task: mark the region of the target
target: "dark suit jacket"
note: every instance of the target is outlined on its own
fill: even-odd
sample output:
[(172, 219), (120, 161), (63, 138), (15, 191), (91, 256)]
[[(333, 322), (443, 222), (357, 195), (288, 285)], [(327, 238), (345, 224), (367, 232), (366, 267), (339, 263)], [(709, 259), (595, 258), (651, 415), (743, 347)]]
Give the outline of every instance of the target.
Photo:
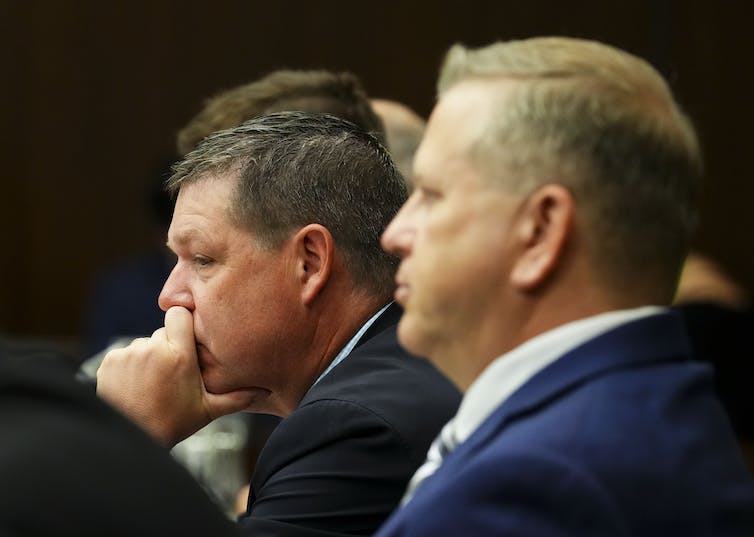
[(260, 454), (252, 481), (249, 510), (241, 525), (250, 535), (311, 536), (372, 535), (397, 504), (413, 472), (424, 461), (429, 445), (444, 424), (455, 413), (461, 397), (456, 388), (425, 360), (410, 356), (398, 346), (395, 327), (402, 311), (393, 304), (368, 330), (352, 353), (309, 391), (295, 411), (278, 425)]
[(85, 537), (89, 536), (132, 537), (190, 535), (215, 536), (237, 535), (236, 528), (208, 498), (192, 477), (172, 459), (167, 450), (155, 444), (138, 428), (98, 399), (90, 387), (79, 384), (73, 377), (73, 364), (47, 352), (26, 351), (21, 355), (0, 342), (0, 536)]
[(720, 399), (730, 418), (735, 432), (743, 439), (754, 441), (754, 338), (754, 309), (733, 309), (720, 304), (696, 302), (683, 304), (676, 307), (686, 321), (691, 342), (697, 357), (712, 364), (715, 372), (715, 382)]
[(707, 365), (687, 360), (691, 353), (683, 322), (677, 314), (661, 314), (620, 326), (568, 353), (532, 378), (497, 409), (463, 444), (450, 454), (436, 474), (422, 484), (411, 501), (385, 524), (378, 536), (483, 536), (552, 537), (558, 536), (719, 537), (754, 535), (754, 484), (745, 469), (728, 422), (714, 392), (712, 376)]

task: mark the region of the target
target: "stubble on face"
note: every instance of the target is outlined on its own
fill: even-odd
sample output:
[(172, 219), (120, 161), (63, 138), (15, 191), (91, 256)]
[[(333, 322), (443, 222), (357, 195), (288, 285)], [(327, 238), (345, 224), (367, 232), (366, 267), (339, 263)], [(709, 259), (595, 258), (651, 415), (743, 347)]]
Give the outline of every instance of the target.
[(190, 184), (182, 188), (177, 201), (169, 242), (178, 256), (176, 268), (166, 284), (165, 307), (176, 301), (186, 301), (193, 315), (198, 358), (205, 387), (211, 393), (226, 393), (238, 390), (250, 390), (260, 393), (253, 411), (279, 413), (274, 403), (264, 400), (278, 398), (277, 391), (284, 389), (286, 372), (282, 350), (292, 305), (286, 275), (286, 258), (281, 252), (263, 247), (248, 230), (243, 229), (230, 217), (228, 209), (235, 182), (235, 177), (217, 177)]
[(404, 211), (397, 216), (393, 231), (411, 239), (404, 244), (401, 253), (404, 258), (397, 276), (399, 288), (396, 298), (404, 305), (405, 313), (399, 327), (399, 340), (412, 352), (429, 357), (442, 371), (459, 385), (466, 385), (470, 376), (469, 354), (484, 354), (494, 338), (494, 325), (501, 319), (494, 319), (502, 310), (500, 303), (509, 267), (506, 257), (509, 226), (519, 199), (492, 185), (471, 159), (469, 152), (473, 139), (483, 128), (485, 107), (479, 104), (488, 88), (472, 86), (452, 89), (439, 103), (430, 119), (426, 135), (415, 160), (416, 190)]

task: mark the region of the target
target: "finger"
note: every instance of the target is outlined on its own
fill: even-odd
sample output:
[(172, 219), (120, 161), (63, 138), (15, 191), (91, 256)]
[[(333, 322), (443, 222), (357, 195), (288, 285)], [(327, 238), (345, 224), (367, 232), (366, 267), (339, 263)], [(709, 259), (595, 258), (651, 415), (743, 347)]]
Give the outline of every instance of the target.
[(102, 385), (102, 379), (106, 374), (106, 373), (113, 365), (116, 361), (122, 360), (126, 352), (124, 349), (115, 349), (108, 352), (104, 357), (96, 371), (96, 376), (98, 380), (97, 388), (99, 389)]
[(135, 347), (140, 347), (146, 345), (148, 345), (150, 341), (150, 338), (146, 337), (137, 337), (139, 338), (135, 338), (125, 347), (123, 347), (123, 349), (127, 349)]
[(167, 340), (166, 331), (165, 327), (161, 327), (153, 332), (153, 333), (149, 339), (153, 345), (168, 345)]
[(195, 349), (195, 343), (193, 325), (193, 315), (186, 309), (179, 306), (173, 306), (166, 311), (165, 320), (165, 336), (169, 344), (175, 348), (182, 349)]

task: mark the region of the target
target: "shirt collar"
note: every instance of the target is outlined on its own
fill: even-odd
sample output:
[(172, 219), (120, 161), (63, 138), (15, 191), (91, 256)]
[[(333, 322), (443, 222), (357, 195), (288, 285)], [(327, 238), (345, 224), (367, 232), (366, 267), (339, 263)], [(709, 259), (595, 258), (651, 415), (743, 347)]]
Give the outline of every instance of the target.
[(359, 342), (361, 338), (372, 325), (380, 316), (393, 302), (389, 302), (362, 325), (361, 327), (349, 341), (340, 351), (317, 379), (312, 386), (315, 385), (348, 356)]
[(546, 332), (528, 341), (494, 360), (473, 383), (467, 391), (453, 420), (453, 432), (457, 443), (465, 441), (481, 424), (488, 416), (529, 379), (562, 356), (583, 343), (619, 325), (645, 317), (663, 312), (666, 308), (655, 306), (647, 306), (639, 308), (609, 312), (568, 323)]

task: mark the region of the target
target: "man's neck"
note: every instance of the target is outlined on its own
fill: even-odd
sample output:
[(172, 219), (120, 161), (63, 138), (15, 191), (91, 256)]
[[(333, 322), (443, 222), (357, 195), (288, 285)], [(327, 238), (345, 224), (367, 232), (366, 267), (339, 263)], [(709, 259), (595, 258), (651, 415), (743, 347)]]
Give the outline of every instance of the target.
[[(296, 379), (291, 379), (291, 391), (294, 395), (283, 407), (282, 416), (289, 415), (296, 408), (307, 392), (364, 324), (388, 302), (378, 298), (355, 294), (337, 300), (323, 301), (310, 312), (310, 330), (301, 338), (302, 348)], [(293, 389), (294, 382), (297, 387)]]

